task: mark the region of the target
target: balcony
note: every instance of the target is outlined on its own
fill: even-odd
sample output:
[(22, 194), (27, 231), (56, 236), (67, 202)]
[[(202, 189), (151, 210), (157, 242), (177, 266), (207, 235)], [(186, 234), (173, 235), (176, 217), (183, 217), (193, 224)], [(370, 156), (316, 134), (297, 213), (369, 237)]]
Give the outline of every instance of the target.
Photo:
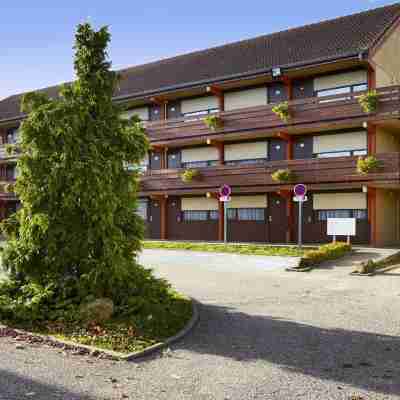
[[(171, 169), (147, 171), (141, 178), (141, 195), (160, 194), (194, 194), (215, 191), (223, 184), (231, 185), (238, 192), (270, 192), (285, 189), (289, 189), (296, 183), (305, 183), (313, 190), (358, 188), (366, 184), (376, 187), (400, 187), (400, 153), (384, 153), (376, 155), (383, 165), (374, 173), (366, 175), (361, 175), (356, 172), (357, 157), (346, 157), (311, 159), (269, 162), (263, 165), (243, 166), (221, 166), (199, 169), (200, 175), (189, 183), (183, 183), (180, 176), (184, 169)], [(289, 168), (295, 175), (295, 180), (289, 184), (280, 184), (272, 180), (271, 175), (275, 170)]]
[(222, 121), (222, 126), (214, 131), (207, 128), (201, 118), (182, 118), (149, 122), (146, 125), (147, 132), (152, 143), (156, 145), (167, 145), (172, 141), (177, 141), (181, 143), (210, 138), (226, 139), (241, 137), (249, 137), (249, 134), (265, 134), (272, 135), (283, 130), (292, 133), (299, 133), (317, 129), (330, 128), (340, 125), (344, 127), (355, 125), (360, 126), (362, 122), (369, 121), (380, 122), (390, 120), (398, 120), (400, 113), (400, 86), (392, 86), (378, 89), (379, 104), (376, 113), (370, 114), (365, 114), (357, 101), (362, 92), (323, 97), (315, 97), (299, 100), (289, 101), (289, 107), (291, 118), (288, 124), (284, 122), (272, 112), (273, 104), (231, 111), (222, 112), (218, 114)]

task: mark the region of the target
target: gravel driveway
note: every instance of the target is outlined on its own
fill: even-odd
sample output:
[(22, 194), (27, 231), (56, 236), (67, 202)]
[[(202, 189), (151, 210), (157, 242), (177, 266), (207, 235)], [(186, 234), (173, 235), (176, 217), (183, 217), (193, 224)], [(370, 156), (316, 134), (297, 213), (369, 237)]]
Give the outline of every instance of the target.
[(158, 274), (167, 278), (179, 289), (197, 298), (200, 302), (200, 322), (191, 334), (168, 351), (134, 363), (101, 360), (69, 354), (65, 355), (52, 348), (27, 346), (23, 349), (16, 349), (16, 343), (8, 338), (0, 339), (0, 399), (119, 399), (123, 398), (152, 400), (209, 399), (227, 400), (268, 399), (316, 399), (320, 400), (341, 399), (374, 399), (400, 399), (400, 316), (400, 276), (349, 277), (349, 261), (306, 274), (285, 272), (284, 267), (294, 259), (224, 255), (172, 251), (146, 250), (142, 257), (142, 263), (154, 267)]

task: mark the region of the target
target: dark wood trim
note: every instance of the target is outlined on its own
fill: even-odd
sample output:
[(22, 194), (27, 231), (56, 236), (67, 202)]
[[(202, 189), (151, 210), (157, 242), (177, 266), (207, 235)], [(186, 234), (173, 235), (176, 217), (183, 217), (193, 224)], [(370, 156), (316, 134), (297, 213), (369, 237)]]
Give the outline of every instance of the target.
[(367, 133), (368, 147), (368, 154), (370, 155), (374, 155), (376, 152), (376, 131), (377, 133), (376, 125), (372, 124), (373, 123), (368, 123)]

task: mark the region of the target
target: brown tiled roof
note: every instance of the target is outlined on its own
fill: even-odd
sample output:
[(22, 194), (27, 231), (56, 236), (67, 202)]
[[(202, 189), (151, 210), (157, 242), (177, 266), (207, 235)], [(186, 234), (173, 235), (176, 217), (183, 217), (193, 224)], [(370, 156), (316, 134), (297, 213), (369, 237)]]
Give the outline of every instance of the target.
[[(252, 73), (263, 72), (277, 66), (289, 68), (290, 67), (327, 61), (343, 57), (355, 55), (372, 47), (382, 35), (400, 15), (400, 2), (396, 4), (322, 22), (237, 42), (129, 68), (120, 71), (122, 78), (119, 89), (115, 93), (116, 97), (133, 96), (138, 97), (153, 94), (175, 88), (221, 80)], [(14, 95), (0, 102), (0, 120), (19, 116), (19, 103), (20, 95)], [(44, 89), (54, 95), (57, 91), (57, 87)]]

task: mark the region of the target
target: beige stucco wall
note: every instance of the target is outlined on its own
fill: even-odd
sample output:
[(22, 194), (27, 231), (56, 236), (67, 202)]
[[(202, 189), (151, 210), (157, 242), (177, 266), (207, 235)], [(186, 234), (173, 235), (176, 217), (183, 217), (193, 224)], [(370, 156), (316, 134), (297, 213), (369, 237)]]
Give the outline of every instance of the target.
[(400, 51), (400, 26), (394, 30), (384, 42), (372, 58), (372, 59), (376, 73), (376, 83), (377, 87), (380, 87), (400, 84), (400, 59), (399, 55)]
[(385, 246), (399, 243), (399, 217), (400, 195), (399, 191), (384, 189), (376, 189), (376, 237), (378, 246)]
[(381, 128), (377, 128), (376, 137), (376, 153), (385, 153), (396, 152), (400, 151), (400, 131), (397, 136)]

